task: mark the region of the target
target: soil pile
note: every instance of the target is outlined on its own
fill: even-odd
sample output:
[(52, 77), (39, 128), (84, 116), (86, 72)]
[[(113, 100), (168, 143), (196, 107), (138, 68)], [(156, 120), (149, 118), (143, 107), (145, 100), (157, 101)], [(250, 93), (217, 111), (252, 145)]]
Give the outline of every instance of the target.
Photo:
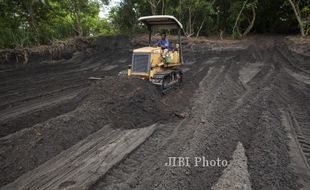
[(102, 81), (98, 81), (97, 84), (92, 87), (89, 92), (91, 94), (80, 108), (87, 110), (92, 117), (97, 116), (109, 123), (112, 123), (114, 127), (129, 128), (145, 127), (159, 121), (164, 120), (169, 118), (170, 112), (165, 105), (160, 102), (161, 95), (159, 90), (153, 85), (147, 81), (139, 79), (129, 78), (125, 78), (105, 77)]
[(57, 41), (50, 45), (40, 45), (42, 46), (24, 48), (6, 49), (0, 50), (0, 64), (21, 64), (36, 63), (41, 61), (54, 60), (70, 59), (76, 51), (88, 51), (95, 47), (92, 38), (76, 38), (72, 39), (65, 41)]
[(82, 93), (83, 99), (76, 109), (72, 111), (49, 120), (12, 134), (0, 139), (0, 145), (1, 149), (0, 156), (0, 162), (2, 174), (0, 178), (0, 184), (4, 185), (11, 182), (24, 173), (31, 170), (86, 137), (90, 134), (109, 124), (113, 127), (122, 128), (131, 128), (144, 127), (162, 120), (168, 119), (170, 112), (163, 108), (164, 105), (160, 103), (161, 94), (155, 87), (147, 81), (136, 79), (131, 79), (112, 77), (106, 77), (98, 81), (87, 90), (86, 95)]

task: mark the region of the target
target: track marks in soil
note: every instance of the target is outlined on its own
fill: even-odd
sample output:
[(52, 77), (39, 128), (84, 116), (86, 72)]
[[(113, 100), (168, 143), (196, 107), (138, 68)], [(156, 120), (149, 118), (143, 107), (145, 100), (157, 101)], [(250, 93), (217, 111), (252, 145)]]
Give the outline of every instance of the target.
[[(140, 156), (137, 152), (133, 152), (131, 156), (135, 156), (142, 159), (143, 167), (133, 166), (136, 169), (126, 170), (126, 161), (108, 174), (93, 187), (95, 189), (112, 189), (117, 187), (121, 189), (163, 189), (167, 188), (174, 189), (195, 189), (210, 188), (221, 174), (222, 168), (209, 169), (207, 173), (204, 169), (174, 168), (166, 168), (158, 163), (165, 163), (165, 156), (171, 155), (184, 156), (199, 154), (208, 155), (208, 158), (213, 158), (217, 156), (221, 156), (221, 158), (230, 159), (235, 144), (239, 139), (245, 144), (248, 152), (249, 162), (250, 167), (249, 170), (254, 189), (269, 188), (295, 189), (294, 176), (288, 168), (289, 160), (285, 143), (286, 135), (283, 128), (280, 127), (279, 113), (276, 108), (280, 106), (275, 98), (274, 89), (273, 85), (279, 80), (279, 72), (280, 68), (278, 63), (273, 63), (272, 56), (267, 56), (270, 58), (264, 59), (263, 66), (259, 72), (255, 71), (255, 75), (248, 82), (248, 88), (244, 89), (241, 82), (235, 74), (242, 68), (245, 63), (235, 64), (238, 58), (231, 58), (225, 63), (225, 59), (221, 59), (222, 63), (210, 63), (207, 76), (200, 83), (199, 88), (193, 98), (194, 103), (189, 117), (182, 122), (172, 134), (178, 134), (178, 138), (173, 137), (167, 149), (157, 151), (156, 158), (152, 162), (148, 159), (150, 155)], [(131, 180), (124, 180), (127, 176), (131, 176)], [(123, 176), (123, 170), (129, 173)], [(265, 57), (263, 52), (259, 57)], [(242, 101), (238, 101), (242, 96)], [(183, 141), (179, 141), (180, 137)]]
[(294, 72), (286, 68), (285, 67), (286, 72), (292, 76), (297, 80), (306, 84), (310, 85), (310, 76), (302, 75), (304, 74)]
[[(184, 86), (177, 91), (172, 91), (169, 95), (162, 97), (161, 102), (168, 107), (173, 107), (186, 113), (186, 118), (181, 121), (172, 122), (161, 124), (151, 137), (99, 180), (89, 189), (210, 189), (222, 174), (224, 168), (168, 168), (163, 166), (169, 156), (207, 156), (207, 159), (231, 159), (236, 146), (239, 141), (244, 145), (248, 159), (248, 169), (253, 189), (296, 189), (295, 177), (289, 167), (289, 156), (286, 144), (287, 138), (281, 119), (279, 108), (290, 109), (300, 129), (298, 135), (298, 142), (302, 144), (303, 154), (307, 154), (309, 143), (309, 110), (304, 102), (308, 102), (310, 93), (308, 84), (295, 78), (291, 75), (285, 75), (286, 71), (284, 67), (295, 73), (302, 72), (302, 76), (307, 73), (305, 65), (298, 63), (306, 58), (291, 56), (292, 52), (287, 53), (280, 41), (267, 39), (251, 42), (247, 49), (238, 45), (226, 48), (216, 47), (208, 47), (204, 44), (193, 45), (185, 50), (185, 54), (188, 59), (183, 67), (188, 70), (184, 76)], [(64, 87), (70, 86), (71, 81), (77, 81), (79, 72), (86, 78), (97, 73), (99, 77), (105, 74), (98, 72), (107, 69), (107, 73), (112, 73), (126, 66), (125, 61), (121, 61), (123, 65), (109, 70), (111, 65), (119, 65), (113, 61), (114, 57), (112, 53), (107, 57), (101, 56), (81, 61), (78, 66), (66, 70), (71, 77), (64, 83)], [(20, 97), (13, 95), (19, 91), (11, 91), (6, 98), (11, 99), (13, 106), (16, 99), (16, 105), (23, 101), (23, 96), (30, 93), (25, 88), (20, 90)], [(45, 89), (49, 91), (60, 84), (56, 82)], [(45, 84), (42, 74), (39, 78), (39, 86)], [(62, 186), (75, 185), (70, 180)], [(60, 74), (56, 81), (58, 81), (67, 74)], [(123, 53), (120, 57), (124, 60), (127, 54)], [(99, 57), (103, 59), (106, 64), (100, 62)], [(22, 88), (21, 79), (18, 83)], [(10, 90), (8, 83), (6, 89)], [(37, 96), (32, 94), (29, 98)]]
[(58, 94), (57, 96), (47, 97), (43, 103), (42, 99), (39, 101), (26, 102), (10, 109), (4, 110), (0, 112), (0, 126), (1, 124), (0, 133), (0, 138), (25, 128), (31, 127), (35, 124), (56, 116), (70, 111), (74, 109), (79, 102), (83, 98), (81, 90), (77, 90), (67, 94)]
[(142, 80), (134, 79), (121, 79), (117, 77), (105, 77), (104, 79), (95, 83), (89, 90), (88, 96), (81, 101), (78, 107), (74, 110), (28, 128), (6, 136), (0, 139), (1, 150), (0, 154), (1, 168), (3, 175), (0, 176), (0, 180), (1, 184), (6, 184), (13, 181), (20, 175), (33, 169), (64, 150), (65, 150), (92, 133), (97, 131), (104, 125), (110, 123), (116, 128), (137, 128), (152, 124), (164, 118), (168, 118), (169, 113), (164, 110), (159, 108), (162, 104), (153, 105), (153, 102), (158, 102), (160, 97), (158, 90), (152, 85)]
[(2, 188), (3, 189), (38, 189), (36, 190), (45, 189), (60, 189), (64, 188), (83, 189), (88, 189), (90, 185), (96, 181), (100, 176), (105, 174), (112, 166), (122, 160), (125, 156), (136, 148), (150, 136), (154, 132), (156, 125), (153, 125), (145, 128), (126, 130), (112, 129), (106, 126), (55, 157), (32, 171), (22, 176), (12, 183)]
[(310, 170), (308, 162), (306, 157), (302, 149), (304, 149), (300, 146), (302, 145), (299, 139), (301, 136), (300, 134), (296, 134), (298, 126), (296, 126), (296, 122), (294, 117), (290, 112), (282, 110), (279, 111), (282, 113), (281, 117), (282, 121), (282, 125), (285, 126), (288, 136), (290, 140), (288, 144), (290, 149), (291, 166), (293, 167), (294, 171), (298, 176), (298, 183), (302, 186), (301, 190), (306, 190), (310, 188)]
[(264, 64), (257, 62), (259, 63), (247, 63), (246, 66), (242, 67), (242, 68), (239, 72), (239, 77), (241, 81), (245, 84), (246, 84), (259, 72), (261, 67)]
[[(113, 169), (91, 189), (112, 189), (116, 188), (125, 189), (164, 189), (168, 187), (170, 189), (191, 188), (189, 187), (198, 188), (193, 184), (199, 184), (200, 187), (206, 185), (200, 180), (202, 172), (215, 181), (216, 179), (213, 172), (200, 171), (188, 169), (167, 168), (163, 166), (169, 156), (180, 156), (184, 155), (189, 156), (194, 156), (196, 151), (206, 144), (202, 144), (205, 133), (201, 133), (203, 128), (209, 125), (201, 123), (207, 122), (202, 117), (210, 111), (207, 105), (214, 100), (215, 104), (219, 103), (217, 99), (220, 95), (222, 93), (215, 89), (222, 84), (225, 77), (224, 71), (227, 72), (226, 67), (220, 65), (216, 67), (210, 67), (206, 76), (200, 83), (199, 89), (206, 88), (202, 90), (199, 90), (194, 97), (204, 98), (202, 99), (194, 98), (195, 101), (193, 111), (190, 112), (190, 118), (184, 120), (178, 124), (173, 126), (173, 131), (167, 134), (167, 142), (165, 139), (166, 144), (160, 143), (165, 148), (162, 148), (155, 150), (148, 144), (157, 137), (152, 137), (146, 142), (138, 150), (134, 152), (120, 165)], [(134, 169), (124, 169), (132, 157), (142, 159), (134, 167)], [(147, 149), (151, 149), (152, 154), (150, 155), (147, 153), (144, 156), (143, 152), (148, 152), (149, 150), (140, 151), (141, 148)], [(163, 127), (165, 129), (171, 128), (170, 124)], [(216, 171), (217, 175), (219, 177), (221, 169)], [(131, 176), (130, 179), (126, 179), (126, 176)], [(159, 133), (165, 132), (159, 129)], [(214, 142), (217, 138), (212, 138)], [(157, 145), (152, 142), (153, 146)], [(199, 130), (196, 128), (202, 128)]]
[[(56, 63), (49, 63), (45, 61), (40, 63), (35, 63), (27, 65), (4, 65), (3, 69), (8, 71), (1, 74), (0, 81), (1, 85), (0, 96), (0, 137), (4, 136), (32, 126), (36, 124), (73, 110), (77, 105), (81, 98), (71, 97), (79, 93), (91, 85), (91, 82), (87, 79), (91, 76), (116, 75), (123, 64), (127, 65), (124, 61), (127, 61), (126, 52), (118, 53), (118, 57), (123, 60), (123, 63), (118, 63), (117, 60), (111, 60), (115, 53), (108, 51), (90, 57), (81, 53), (76, 54), (70, 60), (61, 60)], [(117, 67), (113, 64), (117, 64)]]
[(291, 121), (293, 127), (295, 131), (295, 134), (299, 143), (305, 159), (307, 166), (307, 167), (310, 172), (310, 139), (308, 138), (310, 135), (310, 128), (309, 130), (310, 123), (308, 114), (305, 113), (308, 113), (298, 107), (294, 107), (290, 110), (289, 114)]

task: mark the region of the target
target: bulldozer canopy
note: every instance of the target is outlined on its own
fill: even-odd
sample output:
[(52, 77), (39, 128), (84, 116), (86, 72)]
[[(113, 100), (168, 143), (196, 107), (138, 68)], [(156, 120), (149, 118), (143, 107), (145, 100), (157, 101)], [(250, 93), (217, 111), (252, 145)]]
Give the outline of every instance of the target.
[(151, 27), (169, 28), (179, 28), (183, 29), (183, 27), (181, 23), (173, 16), (169, 15), (157, 15), (153, 16), (150, 16), (140, 17), (138, 20), (144, 23), (146, 26)]

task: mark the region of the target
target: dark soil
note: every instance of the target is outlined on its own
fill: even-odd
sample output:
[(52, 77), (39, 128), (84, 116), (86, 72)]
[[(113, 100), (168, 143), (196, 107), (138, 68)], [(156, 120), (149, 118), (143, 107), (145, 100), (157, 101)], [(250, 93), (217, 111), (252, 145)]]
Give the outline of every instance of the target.
[(165, 106), (160, 102), (161, 94), (157, 88), (149, 83), (139, 79), (132, 79), (113, 77), (106, 77), (96, 82), (84, 92), (79, 95), (84, 97), (75, 110), (38, 124), (30, 128), (7, 136), (1, 139), (0, 143), (1, 149), (0, 158), (1, 156), (1, 184), (5, 184), (11, 181), (20, 175), (34, 168), (40, 164), (76, 143), (107, 124), (111, 124), (114, 128), (134, 128), (147, 126), (157, 122), (161, 122), (174, 116), (170, 111), (164, 108)]
[[(282, 111), (287, 111), (296, 122), (296, 130), (301, 148), (301, 153), (310, 161), (309, 153), (310, 125), (310, 111), (307, 105), (310, 99), (310, 72), (309, 68), (310, 58), (308, 46), (303, 44), (301, 48), (281, 36), (256, 36), (240, 41), (210, 41), (206, 39), (186, 40), (184, 44), (184, 83), (180, 89), (170, 91), (167, 95), (162, 96), (158, 89), (146, 80), (122, 78), (117, 77), (118, 72), (126, 69), (131, 59), (131, 49), (146, 43), (146, 37), (136, 38), (131, 41), (125, 36), (99, 38), (75, 47), (83, 47), (72, 52), (69, 57), (63, 56), (56, 59), (38, 59), (25, 65), (21, 64), (2, 64), (0, 72), (0, 161), (1, 169), (0, 184), (4, 185), (13, 181), (26, 172), (31, 170), (108, 124), (114, 128), (125, 129), (144, 127), (156, 123), (161, 123), (152, 136), (98, 181), (91, 189), (210, 189), (215, 184), (225, 168), (220, 167), (210, 168), (175, 168), (163, 166), (169, 156), (204, 156), (208, 159), (220, 158), (230, 160), (238, 142), (243, 143), (248, 161), (248, 168), (252, 189), (281, 189), (285, 190), (298, 189), (297, 176), (290, 164), (290, 160), (287, 133), (282, 123)], [(97, 81), (87, 80), (91, 76), (103, 78)]]

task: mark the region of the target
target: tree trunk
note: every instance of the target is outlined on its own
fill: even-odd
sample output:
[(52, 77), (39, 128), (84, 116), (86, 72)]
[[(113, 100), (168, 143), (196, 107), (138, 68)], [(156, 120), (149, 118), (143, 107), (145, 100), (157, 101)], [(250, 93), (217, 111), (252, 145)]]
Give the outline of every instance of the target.
[(80, 9), (77, 1), (75, 0), (71, 0), (71, 2), (73, 6), (73, 17), (74, 23), (75, 27), (74, 25), (74, 30), (76, 34), (76, 36), (82, 37), (83, 33), (80, 20)]
[(294, 11), (297, 21), (298, 21), (300, 30), (302, 37), (305, 37), (306, 36), (305, 33), (304, 25), (303, 25), (299, 9), (298, 5), (294, 2), (296, 1), (290, 0), (288, 0), (292, 7)]
[(37, 44), (39, 44), (38, 37), (37, 39), (39, 32), (37, 26), (36, 21), (34, 17), (33, 8), (34, 2), (33, 0), (31, 1), (25, 2), (25, 6), (27, 10), (27, 18), (26, 18), (31, 30), (35, 35), (34, 34), (34, 39)]
[(76, 25), (75, 23), (76, 27), (75, 25), (75, 30), (77, 34), (77, 36), (81, 37), (82, 35), (83, 37), (82, 27), (81, 26), (79, 13), (75, 13), (75, 18), (76, 22), (75, 20)]
[(191, 12), (192, 14), (191, 9), (190, 7), (189, 10), (189, 25), (188, 23), (189, 27), (189, 32), (187, 33), (191, 34), (192, 28), (192, 17), (190, 16), (192, 16)]
[(196, 37), (197, 38), (198, 38), (201, 30), (202, 29), (205, 22), (205, 18), (204, 18), (197, 32)]
[(255, 7), (253, 6), (251, 7), (253, 16), (249, 26), (247, 28), (242, 35), (243, 36), (245, 36), (250, 32), (254, 25), (256, 18), (256, 14)]
[(309, 26), (306, 27), (306, 30), (305, 35), (308, 35), (310, 32), (310, 14), (307, 19), (307, 21), (309, 25)]
[(150, 4), (152, 15), (156, 15), (157, 10), (157, 6), (160, 4), (161, 0), (148, 0), (149, 5)]
[[(246, 0), (243, 4), (243, 5), (238, 15), (234, 25), (233, 29), (232, 33), (233, 32), (234, 35), (235, 33), (236, 27), (238, 27), (239, 20), (243, 11), (245, 7), (245, 5), (246, 5), (248, 0)], [(239, 31), (238, 32), (239, 34)]]
[(179, 0), (180, 11), (179, 12), (179, 19), (181, 22), (181, 18), (182, 6), (182, 0)]
[(188, 28), (187, 35), (185, 36), (190, 37), (194, 34), (192, 31), (192, 9), (193, 8), (189, 7), (189, 16), (188, 25), (187, 30)]
[(165, 13), (165, 0), (162, 0), (162, 15), (166, 14)]
[(219, 35), (219, 39), (222, 40), (223, 40), (223, 30), (220, 30)]

